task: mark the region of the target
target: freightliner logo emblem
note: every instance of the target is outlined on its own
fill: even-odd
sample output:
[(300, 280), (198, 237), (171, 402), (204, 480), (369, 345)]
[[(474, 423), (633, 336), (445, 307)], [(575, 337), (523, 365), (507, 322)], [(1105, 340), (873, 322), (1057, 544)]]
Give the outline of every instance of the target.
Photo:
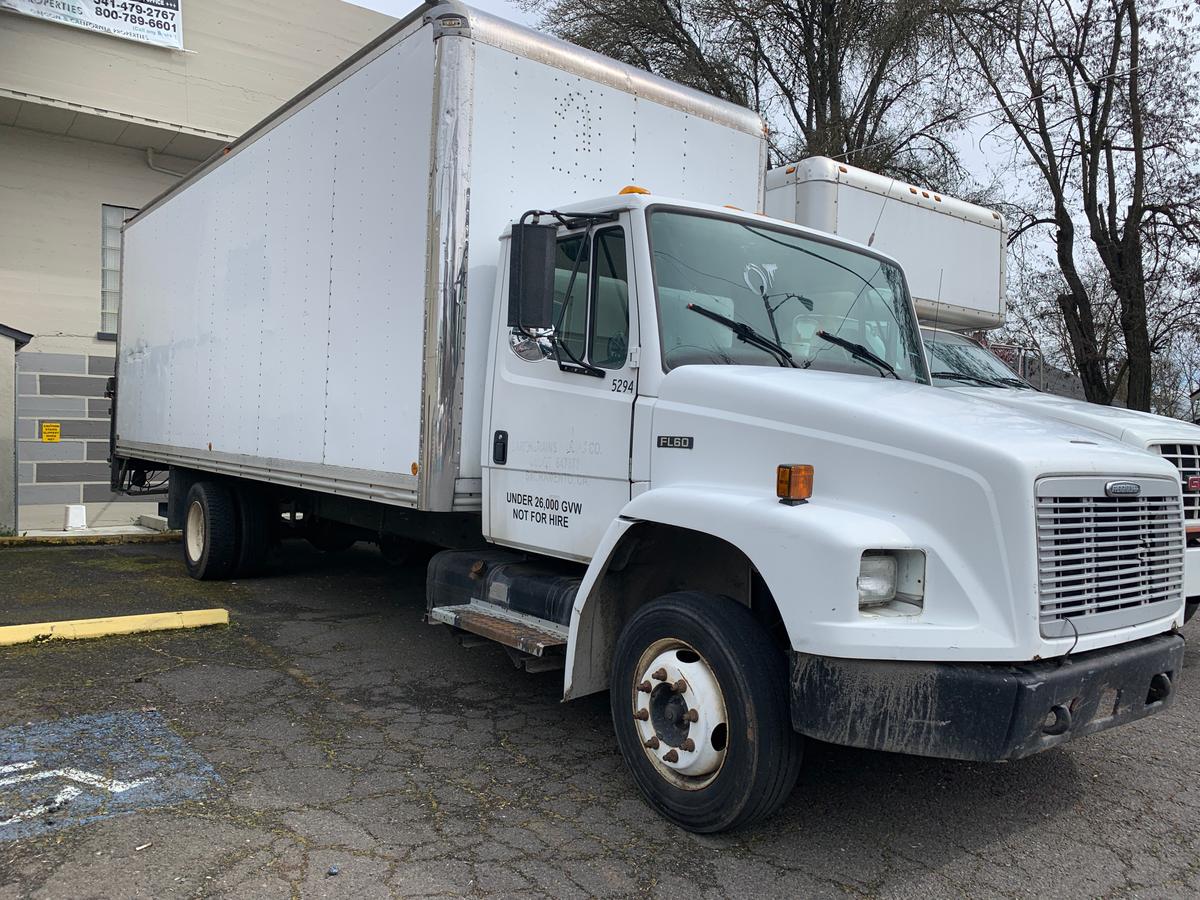
[(1127, 481), (1113, 481), (1107, 483), (1105, 487), (1106, 495), (1110, 497), (1129, 496), (1138, 496), (1141, 492), (1141, 486), (1135, 482)]

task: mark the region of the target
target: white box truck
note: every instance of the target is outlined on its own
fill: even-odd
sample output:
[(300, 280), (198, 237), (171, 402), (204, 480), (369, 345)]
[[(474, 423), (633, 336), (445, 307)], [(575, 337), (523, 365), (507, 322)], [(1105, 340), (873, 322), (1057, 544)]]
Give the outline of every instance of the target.
[(1179, 484), (1169, 463), (1110, 440), (1005, 410), (981, 417), (977, 400), (932, 387), (903, 268), (874, 249), (736, 208), (759, 209), (766, 141), (756, 115), (456, 4), (420, 10), (143, 210), (127, 225), (112, 461), (115, 487), (140, 493), (170, 478), (168, 509), (193, 576), (219, 578), (256, 570), (276, 533), (290, 528), (328, 547), (355, 538), (440, 544), (427, 573), (428, 621), (500, 641), (528, 669), (563, 667), (565, 699), (608, 690), (619, 747), (646, 801), (669, 819), (697, 832), (730, 828), (769, 815), (794, 785), (804, 735), (854, 746), (971, 760), (1011, 760), (1169, 708), (1182, 664), (1182, 519)]
[(996, 211), (823, 157), (815, 157), (770, 170), (766, 179), (766, 210), (772, 215), (870, 245), (894, 257), (904, 267), (921, 325), (934, 384), (1050, 419), (1093, 430), (1165, 458), (1174, 464), (1181, 480), (1187, 535), (1184, 583), (1186, 621), (1200, 608), (1200, 427), (1168, 417), (1088, 403), (1043, 392), (1019, 378), (973, 337), (960, 333), (984, 331), (1003, 324), (1006, 304), (1005, 265), (1008, 233), (1002, 215)]
[(771, 216), (804, 225), (879, 249), (895, 258), (903, 265), (917, 312), (922, 322), (938, 322), (948, 328), (990, 329), (1003, 324), (1006, 304), (1005, 279), (1007, 232), (1005, 220), (998, 212), (824, 157), (811, 157), (767, 172), (764, 210)]

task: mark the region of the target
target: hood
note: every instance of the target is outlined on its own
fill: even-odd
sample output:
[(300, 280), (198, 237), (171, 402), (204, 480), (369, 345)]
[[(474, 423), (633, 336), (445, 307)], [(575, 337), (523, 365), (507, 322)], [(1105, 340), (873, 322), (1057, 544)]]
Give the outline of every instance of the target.
[(1144, 448), (1155, 443), (1200, 443), (1200, 427), (1177, 419), (1118, 407), (1106, 406), (1031, 390), (1001, 388), (954, 386), (942, 390), (988, 401), (1037, 416), (1043, 416), (1103, 434), (1125, 443)]
[(1092, 430), (1007, 403), (994, 402), (988, 394), (970, 394), (912, 382), (843, 373), (746, 366), (696, 365), (674, 369), (663, 379), (659, 403), (725, 411), (727, 418), (751, 417), (761, 423), (774, 422), (833, 441), (865, 442), (934, 459), (957, 462), (971, 469), (984, 458), (1019, 466), (1031, 475), (1113, 473), (1175, 476), (1171, 465)]

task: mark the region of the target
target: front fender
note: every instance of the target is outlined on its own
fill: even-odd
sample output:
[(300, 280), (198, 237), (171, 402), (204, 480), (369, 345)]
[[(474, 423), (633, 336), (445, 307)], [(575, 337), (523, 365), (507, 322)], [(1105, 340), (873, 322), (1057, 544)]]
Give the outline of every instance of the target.
[[(609, 527), (590, 564), (573, 606), (567, 651), (564, 693), (568, 699), (606, 688), (614, 625), (603, 620), (598, 588), (630, 529), (639, 522), (650, 522), (713, 535), (743, 552), (764, 580), (778, 606), (793, 650), (812, 654), (871, 659), (962, 659), (964, 650), (977, 660), (1000, 660), (1013, 657), (1016, 627), (1009, 604), (980, 602), (1006, 594), (1011, 585), (986, 585), (976, 569), (946, 551), (947, 542), (921, 521), (896, 512), (850, 506), (828, 498), (816, 498), (795, 507), (782, 504), (772, 495), (698, 485), (664, 487), (644, 492), (629, 503)], [(856, 584), (862, 551), (876, 548), (922, 550), (926, 555), (926, 607), (920, 615), (903, 617), (864, 615), (858, 609)], [(931, 603), (930, 590), (941, 592)]]

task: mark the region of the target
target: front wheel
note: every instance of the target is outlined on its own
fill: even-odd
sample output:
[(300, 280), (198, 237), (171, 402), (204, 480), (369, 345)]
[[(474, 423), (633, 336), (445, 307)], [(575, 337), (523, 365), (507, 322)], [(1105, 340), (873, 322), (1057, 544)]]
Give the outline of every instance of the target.
[(749, 611), (732, 600), (699, 592), (679, 592), (663, 596), (638, 610), (623, 629), (614, 653), (610, 692), (611, 706), (619, 748), (644, 798), (663, 816), (691, 832), (714, 832), (739, 827), (769, 816), (786, 800), (798, 778), (802, 741), (790, 725), (786, 658)]

